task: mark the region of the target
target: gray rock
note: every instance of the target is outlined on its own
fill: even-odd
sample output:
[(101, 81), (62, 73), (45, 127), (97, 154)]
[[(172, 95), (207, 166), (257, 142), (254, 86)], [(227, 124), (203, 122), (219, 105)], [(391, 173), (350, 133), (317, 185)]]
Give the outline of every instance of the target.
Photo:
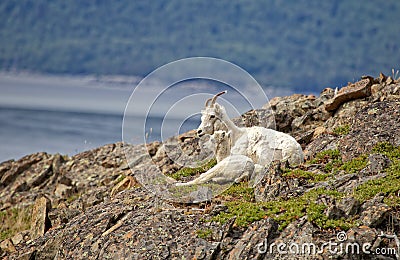
[(63, 175), (64, 176), (60, 176), (58, 179), (58, 183), (63, 184), (67, 186), (73, 186), (72, 181), (71, 179)]
[(14, 245), (17, 245), (26, 240), (26, 237), (29, 237), (29, 231), (23, 231), (19, 232), (12, 237), (11, 240)]
[(74, 192), (74, 191), (73, 187), (65, 185), (65, 184), (58, 183), (54, 192), (55, 195), (60, 198), (67, 198), (71, 196)]
[(6, 172), (10, 170), (14, 161), (15, 160), (7, 160), (9, 161), (5, 161), (1, 163), (0, 164), (0, 180)]
[(13, 182), (18, 176), (20, 174), (28, 169), (34, 164), (40, 161), (45, 157), (48, 155), (44, 153), (36, 153), (38, 154), (34, 154), (27, 156), (24, 157), (17, 162), (13, 163), (11, 168), (7, 171), (3, 170), (3, 172), (2, 176), (0, 180), (0, 185), (5, 186), (6, 186)]
[[(302, 258), (306, 258), (310, 256), (310, 255), (302, 255), (300, 251), (296, 253), (296, 248), (290, 248), (290, 245), (295, 244), (300, 246), (304, 245), (308, 245), (312, 243), (316, 245), (321, 244), (320, 239), (319, 240), (315, 234), (318, 234), (318, 229), (311, 223), (307, 221), (306, 217), (302, 217), (288, 225), (274, 240), (269, 242), (270, 246), (272, 242), (276, 245), (281, 244), (285, 245), (284, 251), (287, 253), (281, 253), (277, 250), (277, 246), (272, 248), (272, 252), (268, 249), (263, 259), (296, 259), (296, 257)], [(315, 253), (318, 248), (310, 247), (311, 255), (318, 255), (312, 253), (315, 248)]]
[(210, 215), (214, 215), (213, 216), (220, 214), (222, 212), (226, 212), (228, 211), (228, 207), (226, 205), (220, 204), (216, 204), (218, 205), (213, 206), (212, 211), (211, 209)]
[(262, 220), (250, 226), (239, 241), (237, 242), (235, 246), (230, 252), (227, 258), (230, 259), (260, 259), (264, 255), (264, 251), (267, 251), (268, 243), (271, 243), (276, 236), (277, 232), (278, 225), (275, 221), (270, 218)]
[(356, 99), (363, 98), (367, 97), (371, 95), (371, 88), (373, 81), (373, 79), (369, 78), (365, 78), (355, 83), (341, 89), (338, 93), (339, 94), (325, 104), (325, 109), (328, 111), (334, 111), (339, 108), (340, 105), (351, 100)]
[[(343, 161), (348, 161), (361, 155), (369, 153), (373, 147), (382, 142), (388, 142), (396, 146), (400, 145), (400, 135), (398, 134), (400, 131), (400, 101), (385, 101), (383, 102), (369, 103), (359, 110), (356, 110), (355, 114), (352, 118), (352, 124), (350, 133), (342, 137), (339, 141), (338, 149), (341, 151)], [(373, 113), (370, 111), (376, 111)]]
[(365, 202), (362, 206), (362, 211), (360, 215), (360, 221), (365, 225), (371, 227), (376, 227), (378, 226), (387, 219), (389, 213), (390, 213), (391, 209), (389, 206), (380, 202), (383, 200), (383, 196), (376, 196), (375, 198), (369, 201)]
[(38, 198), (35, 202), (32, 212), (31, 226), (31, 230), (30, 234), (32, 239), (35, 239), (44, 235), (44, 234), (50, 227), (50, 223), (48, 217), (48, 212), (51, 207), (50, 200), (47, 198), (43, 196), (43, 197)]
[(371, 174), (375, 174), (380, 173), (386, 169), (391, 163), (390, 159), (385, 155), (381, 154), (370, 154), (368, 158), (369, 164), (368, 169), (369, 167), (369, 171)]
[(348, 192), (352, 190), (356, 187), (358, 182), (358, 178), (357, 174), (343, 174), (345, 175), (340, 175), (336, 176), (333, 185), (334, 188), (341, 192)]
[(269, 167), (267, 174), (258, 182), (254, 188), (254, 192), (256, 201), (274, 201), (277, 197), (288, 198), (301, 195), (309, 187), (303, 185), (307, 182), (306, 181), (294, 178), (295, 179), (289, 179), (282, 176), (283, 172), (282, 170), (284, 163), (277, 161), (273, 161)]
[(330, 219), (338, 219), (345, 218), (346, 216), (345, 212), (340, 208), (335, 205), (332, 205), (326, 209), (325, 213), (329, 220)]
[(12, 241), (10, 240), (12, 239), (6, 239), (0, 242), (0, 250), (5, 252), (10, 253), (16, 252), (16, 249)]
[(347, 197), (343, 199), (342, 199), (338, 206), (347, 216), (351, 216), (355, 215), (359, 212), (361, 204), (358, 200), (352, 197)]

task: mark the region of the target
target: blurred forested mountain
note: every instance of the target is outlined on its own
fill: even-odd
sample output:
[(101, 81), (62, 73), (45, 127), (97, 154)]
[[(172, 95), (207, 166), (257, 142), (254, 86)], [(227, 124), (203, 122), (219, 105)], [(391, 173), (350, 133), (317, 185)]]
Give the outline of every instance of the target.
[(262, 84), (308, 90), (319, 90), (324, 87), (344, 84), (368, 73), (376, 75), (381, 71), (388, 75), (392, 68), (398, 69), (400, 64), (400, 0), (372, 1), (319, 1), (315, 0), (285, 1), (280, 0), (260, 1), (233, 1), (229, 0), (209, 1), (128, 1), (118, 0), (114, 1), (98, 0), (87, 1), (43, 0), (1, 0), (0, 5), (0, 70), (25, 70), (49, 73), (88, 74), (110, 74), (145, 75), (161, 65), (182, 58), (193, 56), (209, 56), (221, 58), (233, 62), (247, 70)]

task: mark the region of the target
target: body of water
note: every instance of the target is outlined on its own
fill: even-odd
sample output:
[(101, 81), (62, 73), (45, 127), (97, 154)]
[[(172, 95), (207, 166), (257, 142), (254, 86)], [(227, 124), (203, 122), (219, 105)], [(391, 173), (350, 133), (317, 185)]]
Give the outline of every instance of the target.
[(60, 111), (49, 111), (43, 110), (0, 107), (0, 161), (11, 159), (17, 159), (27, 154), (43, 151), (51, 153), (59, 153), (72, 155), (82, 151), (97, 147), (103, 144), (121, 141), (121, 132), (122, 116), (90, 113), (84, 113)]
[[(50, 111), (35, 109), (0, 107), (0, 162), (10, 159), (17, 159), (27, 154), (44, 151), (51, 153), (58, 153), (71, 155), (107, 144), (122, 141), (122, 125), (123, 115), (80, 112), (56, 111)], [(163, 122), (169, 133), (173, 132), (178, 124), (181, 124), (181, 120), (171, 121), (164, 122), (162, 118), (148, 118), (148, 128), (152, 129), (151, 135), (149, 141), (161, 140), (160, 133), (160, 127)], [(197, 120), (190, 120), (185, 122), (184, 126), (180, 129), (176, 129), (176, 134), (192, 129), (196, 128), (198, 124)], [(134, 140), (136, 144), (144, 143), (144, 136), (140, 136), (144, 125), (135, 125), (130, 130), (139, 135)]]
[[(122, 127), (124, 110), (128, 100), (136, 84), (131, 78), (115, 77), (104, 80), (87, 76), (64, 76), (21, 74), (0, 74), (0, 162), (11, 159), (18, 159), (28, 154), (39, 152), (58, 153), (71, 155), (107, 144), (122, 141)], [(152, 130), (148, 141), (161, 140), (160, 135), (161, 123), (170, 135), (197, 127), (199, 122), (190, 120), (177, 132), (175, 128), (181, 125), (183, 119), (179, 120), (179, 115), (173, 120), (168, 120), (166, 124), (163, 119), (152, 115), (147, 119), (146, 127), (147, 131)], [(128, 131), (131, 138), (128, 142), (137, 144), (144, 143), (144, 130), (143, 118), (146, 114), (146, 109), (139, 107), (137, 118), (130, 118)], [(144, 101), (148, 97), (143, 97)]]

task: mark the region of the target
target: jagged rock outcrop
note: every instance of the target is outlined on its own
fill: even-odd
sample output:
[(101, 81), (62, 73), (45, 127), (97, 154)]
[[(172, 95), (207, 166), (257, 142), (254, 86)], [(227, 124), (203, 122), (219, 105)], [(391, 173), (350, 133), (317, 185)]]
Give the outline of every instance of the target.
[[(397, 250), (379, 256), (369, 253), (384, 248), (398, 248), (394, 234), (400, 233), (399, 210), (395, 203), (399, 201), (400, 152), (389, 153), (387, 149), (400, 146), (400, 82), (382, 75), (376, 79), (367, 77), (338, 91), (328, 88), (318, 96), (295, 95), (273, 99), (267, 107), (245, 113), (242, 118), (246, 126), (259, 125), (272, 127), (291, 134), (301, 143), (308, 159), (306, 163), (292, 169), (283, 162), (274, 162), (261, 182), (253, 189), (247, 188), (237, 191), (241, 186), (206, 203), (198, 204), (179, 204), (162, 200), (137, 182), (135, 173), (152, 174), (152, 168), (156, 164), (165, 175), (175, 172), (183, 166), (175, 163), (173, 158), (181, 158), (181, 152), (169, 148), (177, 145), (191, 157), (201, 159), (205, 157), (199, 148), (199, 139), (191, 132), (172, 138), (163, 144), (158, 142), (130, 147), (118, 143), (108, 145), (70, 157), (43, 153), (29, 155), (17, 161), (8, 161), (0, 164), (0, 208), (3, 216), (9, 215), (25, 221), (24, 215), (33, 215), (27, 221), (29, 228), (12, 229), (0, 244), (0, 256), (10, 259), (73, 259), (78, 258), (183, 259), (326, 259), (360, 259), (384, 257), (395, 258)], [(351, 252), (344, 250), (335, 252), (324, 246), (328, 242), (346, 245), (370, 245), (367, 251)], [(320, 251), (314, 254), (292, 253), (297, 247), (291, 245), (317, 246)], [(124, 149), (130, 149), (131, 159), (126, 163)], [(278, 250), (279, 243), (287, 246)]]

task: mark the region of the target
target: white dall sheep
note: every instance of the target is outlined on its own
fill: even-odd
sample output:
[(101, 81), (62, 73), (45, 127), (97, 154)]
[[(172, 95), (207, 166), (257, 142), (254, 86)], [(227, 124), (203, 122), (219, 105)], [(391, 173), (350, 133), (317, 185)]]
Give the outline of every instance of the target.
[(220, 92), (211, 99), (207, 100), (206, 107), (202, 112), (201, 124), (197, 132), (199, 137), (206, 134), (213, 135), (216, 147), (215, 153), (220, 161), (212, 168), (195, 179), (185, 183), (176, 183), (175, 186), (185, 186), (209, 183), (227, 184), (234, 181), (239, 182), (247, 177), (254, 186), (260, 179), (261, 174), (269, 163), (275, 160), (286, 160), (291, 164), (301, 164), (304, 160), (304, 156), (301, 147), (294, 138), (289, 135), (273, 130), (260, 127), (253, 127), (245, 128), (237, 127), (229, 118), (224, 108), (215, 102), (217, 97), (227, 92)]
[(213, 98), (206, 101), (205, 110), (202, 111), (201, 123), (197, 131), (198, 136), (200, 137), (206, 134), (213, 135), (215, 131), (222, 130), (229, 131), (231, 143), (232, 144), (231, 153), (233, 155), (237, 154), (244, 155), (252, 159), (254, 164), (258, 164), (266, 167), (271, 161), (276, 160), (288, 161), (292, 165), (301, 164), (304, 160), (304, 155), (300, 145), (294, 138), (287, 134), (277, 131), (258, 126), (248, 127), (237, 127), (228, 116), (224, 107), (216, 103), (217, 97), (227, 92), (223, 91), (215, 95)]

